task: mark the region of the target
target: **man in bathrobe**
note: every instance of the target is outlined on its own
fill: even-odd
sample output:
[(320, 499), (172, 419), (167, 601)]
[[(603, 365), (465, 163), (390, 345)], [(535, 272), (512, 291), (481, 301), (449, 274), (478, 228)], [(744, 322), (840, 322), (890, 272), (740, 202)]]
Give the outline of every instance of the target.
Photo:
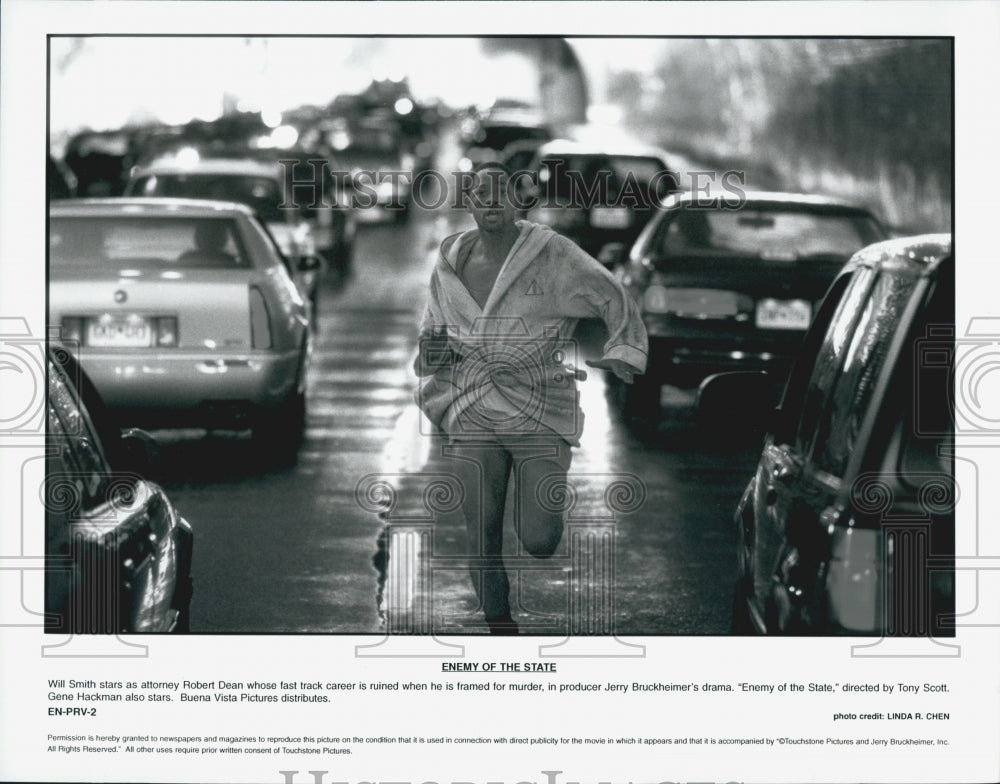
[(517, 634), (518, 628), (509, 603), (509, 581), (501, 559), (505, 505), (511, 478), (514, 482), (513, 525), (524, 551), (539, 558), (551, 556), (562, 538), (566, 477), (571, 461), (570, 446), (578, 446), (584, 422), (575, 382), (586, 375), (566, 363), (574, 357), (572, 334), (579, 318), (601, 318), (610, 334), (601, 360), (587, 364), (611, 372), (627, 384), (646, 370), (647, 337), (637, 306), (614, 276), (570, 240), (541, 225), (519, 220), (508, 191), (510, 173), (499, 163), (479, 165), (465, 202), (478, 228), (445, 238), (431, 280), (415, 371), (420, 378), (416, 401), (430, 420), (447, 438), (444, 452), (465, 493), (461, 506), (468, 536), (472, 580), (492, 634)]

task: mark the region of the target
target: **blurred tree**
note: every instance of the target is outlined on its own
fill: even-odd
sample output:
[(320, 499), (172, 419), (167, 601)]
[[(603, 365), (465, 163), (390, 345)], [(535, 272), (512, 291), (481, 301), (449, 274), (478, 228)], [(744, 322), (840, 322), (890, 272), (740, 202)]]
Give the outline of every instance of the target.
[(654, 73), (655, 79), (645, 81), (643, 99), (635, 100), (636, 76), (628, 70), (615, 74), (611, 94), (640, 128), (655, 130), (657, 142), (716, 166), (744, 166), (753, 185), (773, 171), (783, 187), (825, 191), (871, 203), (891, 222), (922, 230), (950, 228), (952, 139), (952, 48), (947, 39), (693, 39), (673, 41)]

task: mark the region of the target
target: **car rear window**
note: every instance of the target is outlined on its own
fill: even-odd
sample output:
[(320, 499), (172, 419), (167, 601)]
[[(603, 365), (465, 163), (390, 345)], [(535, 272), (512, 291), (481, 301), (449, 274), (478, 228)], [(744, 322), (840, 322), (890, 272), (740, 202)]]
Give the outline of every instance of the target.
[(349, 153), (353, 149), (367, 151), (378, 151), (390, 153), (399, 151), (401, 142), (397, 134), (390, 129), (370, 126), (353, 127), (346, 135), (347, 144), (343, 144), (344, 138), (340, 139), (342, 145), (335, 147)]
[(637, 195), (639, 203), (632, 206), (649, 207), (655, 201), (665, 196), (674, 185), (673, 176), (664, 162), (654, 157), (615, 155), (580, 155), (554, 156), (548, 155), (541, 160), (538, 171), (539, 186), (550, 196), (558, 199), (573, 198), (578, 199), (587, 192), (600, 198), (614, 200), (626, 183), (644, 185), (656, 182), (661, 192), (654, 194), (642, 191)]
[(252, 208), (262, 220), (273, 222), (285, 222), (286, 216), (280, 206), (283, 202), (282, 183), (276, 178), (247, 175), (170, 173), (145, 176), (137, 180), (130, 190), (133, 195), (145, 197), (164, 197), (206, 199), (238, 202)]
[(571, 172), (579, 172), (589, 176), (601, 171), (609, 171), (617, 178), (623, 180), (630, 174), (639, 182), (650, 182), (659, 172), (668, 170), (664, 162), (654, 157), (602, 155), (573, 155), (564, 157), (558, 156), (548, 156), (542, 160), (541, 171), (545, 172), (540, 179), (547, 181), (558, 182), (557, 177), (564, 177)]
[(483, 125), (473, 137), (469, 146), (475, 146), (484, 147), (496, 150), (500, 150), (512, 143), (524, 140), (532, 140), (545, 141), (551, 139), (551, 134), (547, 129), (542, 127), (515, 125)]
[(111, 266), (132, 268), (137, 270), (204, 269), (226, 269), (249, 268), (251, 264), (240, 240), (235, 222), (230, 218), (139, 217), (127, 215), (119, 217), (58, 217), (51, 219), (49, 230), (49, 264), (52, 269), (84, 269)]
[(780, 260), (847, 258), (862, 247), (884, 238), (875, 220), (862, 216), (747, 207), (739, 209), (680, 209), (659, 236), (660, 255), (671, 256), (727, 253)]

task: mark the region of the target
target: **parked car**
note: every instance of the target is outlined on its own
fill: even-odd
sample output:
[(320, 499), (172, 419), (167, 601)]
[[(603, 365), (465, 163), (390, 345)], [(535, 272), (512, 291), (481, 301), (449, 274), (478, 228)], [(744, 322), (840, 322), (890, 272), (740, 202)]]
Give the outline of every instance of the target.
[(135, 473), (110, 459), (132, 451), (137, 457), (148, 454), (149, 436), (133, 430), (122, 435), (105, 420), (103, 406), (95, 389), (70, 352), (58, 346), (49, 347), (48, 364), (45, 505), (46, 577), (45, 589), (46, 631), (65, 633), (189, 632), (193, 531), (161, 488)]
[[(679, 175), (669, 166), (667, 156), (658, 149), (615, 142), (601, 143), (555, 140), (540, 146), (527, 170), (529, 174), (518, 178), (518, 183), (524, 187), (517, 196), (527, 208), (527, 220), (547, 225), (573, 240), (585, 250), (596, 256), (607, 243), (632, 243), (655, 212), (660, 200), (679, 189)], [(529, 175), (535, 182), (529, 186)]]
[(96, 197), (121, 195), (127, 178), (129, 168), (133, 164), (136, 152), (130, 131), (125, 130), (84, 131), (75, 135), (68, 141), (63, 161), (72, 171), (77, 181), (77, 195)]
[(856, 254), (836, 279), (818, 312), (776, 411), (766, 400), (761, 373), (727, 373), (712, 377), (702, 386), (700, 403), (704, 417), (768, 423), (760, 462), (736, 510), (737, 567), (732, 628), (737, 633), (949, 636), (954, 633), (954, 509), (952, 388), (955, 276), (950, 235), (927, 235), (875, 244)]
[[(248, 207), (235, 203), (150, 198), (52, 201), (49, 219), (49, 323), (60, 326), (65, 344), (78, 347), (81, 361), (110, 412), (122, 425), (251, 430), (263, 453), (282, 461), (293, 461), (303, 435), (306, 407), (306, 377), (312, 347), (308, 307), (275, 244)], [(306, 258), (299, 263), (314, 269), (319, 260)]]
[(534, 139), (528, 139), (513, 142), (504, 147), (496, 159), (507, 167), (511, 172), (516, 173), (522, 171), (527, 171), (538, 150), (548, 140)]
[(532, 115), (510, 114), (495, 114), (471, 124), (463, 139), (463, 152), (459, 162), (459, 170), (470, 171), (479, 163), (502, 160), (504, 156), (504, 151), (518, 143), (533, 143), (535, 148), (555, 138), (552, 129)]
[[(261, 161), (249, 156), (238, 158), (204, 158), (192, 147), (135, 170), (126, 187), (126, 197), (163, 197), (218, 200), (243, 203), (251, 207), (273, 236), (282, 252), (295, 264), (301, 259), (319, 255), (327, 262), (335, 264), (349, 263), (354, 233), (345, 231), (344, 210), (331, 208), (310, 211), (305, 204), (296, 201), (294, 193), (286, 193), (285, 169), (276, 161)], [(318, 296), (323, 267), (302, 272), (301, 283), (315, 311), (318, 305)], [(330, 226), (320, 226), (320, 216), (331, 219)], [(341, 216), (339, 227), (332, 224), (333, 216)]]
[(675, 194), (667, 198), (616, 270), (641, 309), (649, 337), (650, 351), (647, 372), (622, 392), (626, 415), (655, 419), (660, 412), (660, 395), (663, 384), (692, 389), (711, 373), (739, 369), (768, 370), (779, 388), (794, 359), (820, 300), (844, 263), (859, 249), (888, 237), (886, 230), (869, 210), (830, 199), (796, 194), (746, 191), (708, 198), (695, 193)]
[(357, 224), (356, 211), (351, 208), (354, 195), (344, 164), (320, 149), (297, 147), (281, 149), (261, 149), (249, 151), (249, 156), (263, 163), (290, 166), (292, 170), (281, 169), (287, 185), (290, 173), (292, 182), (290, 202), (297, 206), (298, 216), (309, 225), (316, 251), (342, 276), (351, 273)]
[(410, 149), (410, 140), (403, 135), (394, 117), (387, 117), (384, 112), (369, 112), (361, 117), (338, 120), (327, 134), (326, 142), (331, 148), (337, 164), (338, 174), (346, 174), (353, 189), (349, 195), (359, 221), (367, 223), (388, 219), (400, 223), (408, 219), (412, 202), (412, 185), (417, 172), (424, 164)]

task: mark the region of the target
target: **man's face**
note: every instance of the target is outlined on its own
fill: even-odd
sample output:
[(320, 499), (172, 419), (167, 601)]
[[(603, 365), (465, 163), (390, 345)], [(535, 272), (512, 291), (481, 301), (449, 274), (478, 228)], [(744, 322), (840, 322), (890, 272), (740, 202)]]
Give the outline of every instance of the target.
[(516, 221), (516, 211), (507, 196), (508, 179), (504, 171), (497, 169), (484, 169), (477, 172), (468, 196), (468, 209), (480, 230), (486, 232), (502, 232)]

